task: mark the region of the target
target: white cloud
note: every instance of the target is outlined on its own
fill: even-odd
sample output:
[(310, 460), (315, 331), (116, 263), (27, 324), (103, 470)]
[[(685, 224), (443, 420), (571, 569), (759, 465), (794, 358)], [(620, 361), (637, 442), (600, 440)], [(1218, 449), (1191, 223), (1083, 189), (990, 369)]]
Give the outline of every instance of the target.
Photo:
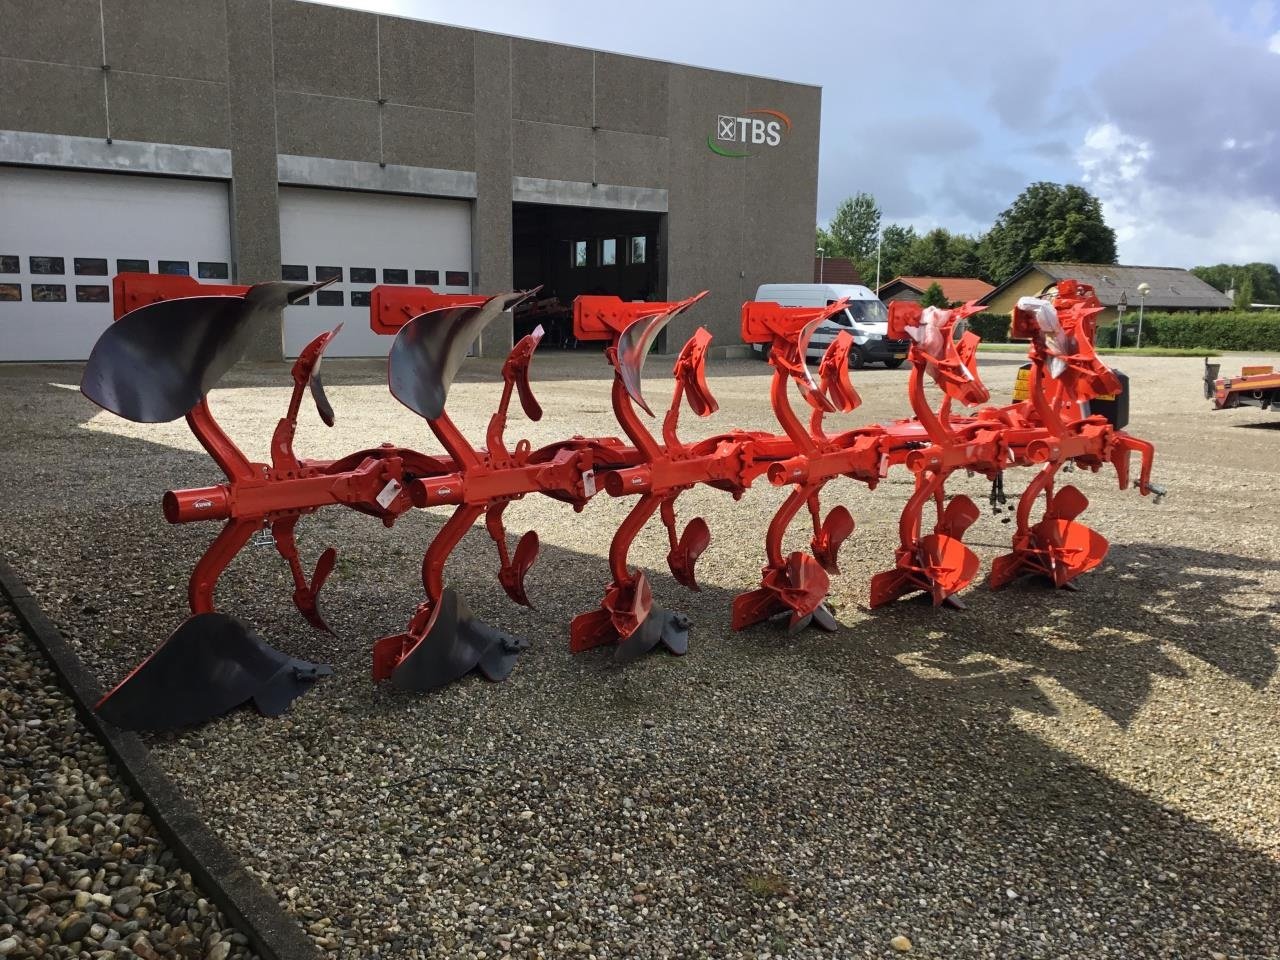
[[(1120, 262), (1185, 267), (1222, 262), (1280, 262), (1280, 210), (1252, 199), (1214, 191), (1208, 183), (1202, 191), (1192, 192), (1156, 182), (1147, 173), (1156, 158), (1150, 144), (1125, 132), (1114, 123), (1104, 123), (1089, 129), (1075, 155), (1083, 183), (1102, 200), (1107, 221), (1116, 231)], [(1223, 143), (1222, 148), (1229, 151), (1238, 145)]]
[(1270, 38), (1268, 45), (1268, 49), (1271, 53), (1280, 54), (1280, 31), (1276, 31)]

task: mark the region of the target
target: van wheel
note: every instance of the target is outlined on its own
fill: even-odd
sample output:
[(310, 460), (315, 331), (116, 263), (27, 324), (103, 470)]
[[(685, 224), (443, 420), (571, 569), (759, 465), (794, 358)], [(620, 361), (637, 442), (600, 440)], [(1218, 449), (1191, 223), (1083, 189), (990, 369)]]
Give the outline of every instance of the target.
[(849, 356), (849, 365), (851, 369), (859, 370), (864, 368), (867, 362), (865, 354), (861, 348), (855, 345), (850, 351)]
[(884, 361), (886, 368), (891, 369), (899, 369), (905, 361), (901, 359), (892, 359)]

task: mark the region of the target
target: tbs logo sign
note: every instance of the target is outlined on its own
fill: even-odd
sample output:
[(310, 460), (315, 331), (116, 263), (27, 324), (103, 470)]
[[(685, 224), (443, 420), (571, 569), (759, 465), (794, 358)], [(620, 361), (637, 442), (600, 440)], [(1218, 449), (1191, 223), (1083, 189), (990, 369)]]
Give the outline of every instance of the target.
[(710, 150), (718, 155), (733, 158), (745, 158), (757, 155), (762, 149), (777, 147), (790, 132), (792, 124), (788, 116), (780, 111), (762, 108), (747, 110), (743, 116), (719, 115), (716, 120), (716, 133), (707, 137), (707, 144)]

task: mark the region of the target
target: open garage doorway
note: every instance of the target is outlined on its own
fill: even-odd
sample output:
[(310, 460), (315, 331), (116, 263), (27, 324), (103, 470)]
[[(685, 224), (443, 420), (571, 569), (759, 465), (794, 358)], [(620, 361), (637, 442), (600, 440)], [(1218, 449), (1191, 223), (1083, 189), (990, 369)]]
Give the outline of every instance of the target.
[[(577, 345), (572, 334), (572, 304), (579, 294), (613, 294), (625, 300), (664, 300), (667, 293), (662, 214), (643, 212), (518, 203), (513, 208), (513, 277), (516, 290), (542, 286), (540, 294), (516, 312), (514, 333), (517, 340), (539, 324), (545, 328), (544, 347), (572, 349)], [(654, 345), (655, 352), (664, 352), (665, 335)]]

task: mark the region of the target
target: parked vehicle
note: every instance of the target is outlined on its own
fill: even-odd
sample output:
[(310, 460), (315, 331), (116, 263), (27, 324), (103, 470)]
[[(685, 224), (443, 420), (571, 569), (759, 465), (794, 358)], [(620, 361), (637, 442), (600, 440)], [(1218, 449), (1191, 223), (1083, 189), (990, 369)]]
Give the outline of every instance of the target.
[[(775, 302), (783, 306), (825, 306), (843, 299), (849, 300), (848, 306), (820, 326), (810, 341), (807, 353), (808, 363), (818, 362), (831, 341), (844, 329), (853, 336), (855, 347), (850, 352), (850, 366), (857, 369), (869, 363), (882, 363), (890, 369), (900, 367), (906, 359), (909, 341), (888, 339), (888, 310), (870, 289), (860, 285), (812, 284), (763, 284), (757, 289), (755, 301)], [(762, 349), (757, 345), (757, 354), (766, 359)]]
[(1220, 365), (1211, 363), (1205, 357), (1204, 366), (1204, 398), (1214, 400), (1214, 409), (1226, 409), (1242, 406), (1258, 406), (1264, 410), (1280, 404), (1280, 372), (1272, 365), (1243, 366), (1239, 377), (1219, 377)]

